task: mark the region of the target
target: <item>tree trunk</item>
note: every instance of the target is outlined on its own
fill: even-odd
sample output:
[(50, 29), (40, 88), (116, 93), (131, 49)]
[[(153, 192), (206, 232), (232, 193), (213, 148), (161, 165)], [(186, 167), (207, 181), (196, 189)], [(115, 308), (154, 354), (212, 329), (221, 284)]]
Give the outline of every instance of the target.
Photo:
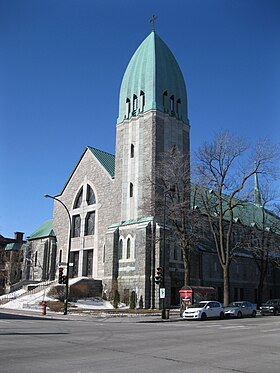
[(189, 286), (190, 284), (190, 273), (189, 264), (184, 262), (184, 286)]
[(223, 270), (224, 288), (224, 302), (223, 302), (225, 307), (228, 306), (229, 302), (229, 267), (230, 266), (226, 265), (224, 267), (223, 265)]

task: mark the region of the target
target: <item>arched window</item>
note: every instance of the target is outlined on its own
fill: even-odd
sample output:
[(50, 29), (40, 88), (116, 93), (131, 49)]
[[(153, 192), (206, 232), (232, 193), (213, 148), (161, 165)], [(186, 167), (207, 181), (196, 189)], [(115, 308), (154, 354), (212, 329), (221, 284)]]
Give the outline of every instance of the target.
[(130, 101), (127, 97), (126, 102), (126, 119), (128, 119), (130, 114)]
[(91, 211), (93, 212), (89, 212), (86, 216), (85, 223), (85, 236), (88, 235), (94, 235), (95, 229), (95, 211)]
[(138, 99), (136, 95), (134, 93), (133, 98), (133, 114), (137, 114), (136, 113), (138, 106)]
[(74, 209), (81, 207), (83, 195), (83, 188), (81, 188), (76, 198), (74, 205)]
[(80, 237), (81, 220), (80, 215), (74, 215), (72, 219), (72, 237)]
[(145, 95), (143, 91), (141, 91), (140, 94), (140, 112), (143, 112), (145, 104)]
[(164, 112), (167, 112), (168, 111), (167, 104), (167, 98), (168, 94), (166, 90), (163, 94), (163, 106)]
[(130, 197), (133, 197), (133, 185), (134, 184), (130, 183), (130, 192), (129, 190)]
[(91, 205), (96, 203), (96, 200), (95, 195), (91, 187), (89, 186), (91, 185), (87, 185), (87, 198), (86, 198), (88, 205)]
[(122, 238), (119, 242), (119, 259), (123, 259), (123, 241)]
[(181, 119), (181, 102), (180, 98), (179, 98), (176, 103), (176, 110), (178, 117), (178, 119)]
[(126, 258), (129, 259), (130, 259), (130, 255), (131, 255), (130, 251), (131, 245), (131, 241), (129, 237), (127, 240), (127, 250), (126, 255), (127, 253)]
[(170, 109), (171, 115), (174, 115), (174, 96), (173, 94), (170, 98)]
[(131, 158), (134, 158), (134, 146), (135, 145), (131, 144), (130, 155)]

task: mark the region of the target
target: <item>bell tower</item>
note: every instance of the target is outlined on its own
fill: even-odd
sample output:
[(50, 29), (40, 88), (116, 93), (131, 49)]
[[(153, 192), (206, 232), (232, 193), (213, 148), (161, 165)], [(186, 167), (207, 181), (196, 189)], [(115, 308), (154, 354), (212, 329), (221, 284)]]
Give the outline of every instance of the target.
[(116, 129), (115, 189), (115, 209), (116, 223), (109, 227), (108, 236), (108, 245), (114, 245), (111, 273), (118, 283), (119, 288), (132, 290), (136, 292), (137, 299), (143, 298), (144, 307), (152, 307), (158, 305), (158, 296), (154, 281), (155, 268), (159, 265), (161, 253), (161, 245), (154, 237), (162, 235), (162, 224), (155, 215), (153, 204), (155, 193), (154, 187), (155, 171), (158, 166), (159, 155), (175, 147), (189, 158), (189, 126), (186, 89), (183, 75), (175, 58), (170, 50), (160, 37), (153, 30), (140, 45), (132, 57), (127, 67), (122, 81), (119, 98), (119, 112)]

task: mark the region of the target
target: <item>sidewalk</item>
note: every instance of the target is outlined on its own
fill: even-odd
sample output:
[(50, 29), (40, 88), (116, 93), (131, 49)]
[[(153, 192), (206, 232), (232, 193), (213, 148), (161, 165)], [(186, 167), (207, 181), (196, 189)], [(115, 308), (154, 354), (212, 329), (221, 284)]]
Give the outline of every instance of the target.
[(180, 317), (178, 309), (170, 310), (169, 319), (162, 319), (162, 315), (160, 310), (156, 310), (152, 312), (148, 309), (146, 314), (144, 310), (141, 310), (141, 313), (128, 313), (121, 310), (119, 312), (111, 313), (106, 310), (97, 312), (91, 310), (87, 310), (77, 311), (73, 312), (70, 310), (67, 315), (59, 312), (47, 311), (47, 315), (42, 315), (42, 313), (37, 310), (22, 310), (10, 309), (6, 308), (4, 309), (0, 309), (0, 320), (1, 318), (1, 314), (19, 316), (34, 317), (40, 319), (48, 319), (71, 320), (81, 320), (79, 321), (94, 319), (102, 320), (108, 322), (135, 322), (133, 323), (142, 322), (146, 323), (169, 322), (178, 321), (182, 320)]

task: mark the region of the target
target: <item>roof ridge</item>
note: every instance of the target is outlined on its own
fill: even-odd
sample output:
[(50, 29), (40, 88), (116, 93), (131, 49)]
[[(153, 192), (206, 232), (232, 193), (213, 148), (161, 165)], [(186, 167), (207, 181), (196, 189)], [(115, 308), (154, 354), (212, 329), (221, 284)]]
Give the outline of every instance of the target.
[(88, 145), (87, 144), (87, 148), (88, 148), (99, 151), (104, 153), (115, 157), (115, 154), (110, 153), (105, 151), (101, 149), (99, 149), (95, 147)]

